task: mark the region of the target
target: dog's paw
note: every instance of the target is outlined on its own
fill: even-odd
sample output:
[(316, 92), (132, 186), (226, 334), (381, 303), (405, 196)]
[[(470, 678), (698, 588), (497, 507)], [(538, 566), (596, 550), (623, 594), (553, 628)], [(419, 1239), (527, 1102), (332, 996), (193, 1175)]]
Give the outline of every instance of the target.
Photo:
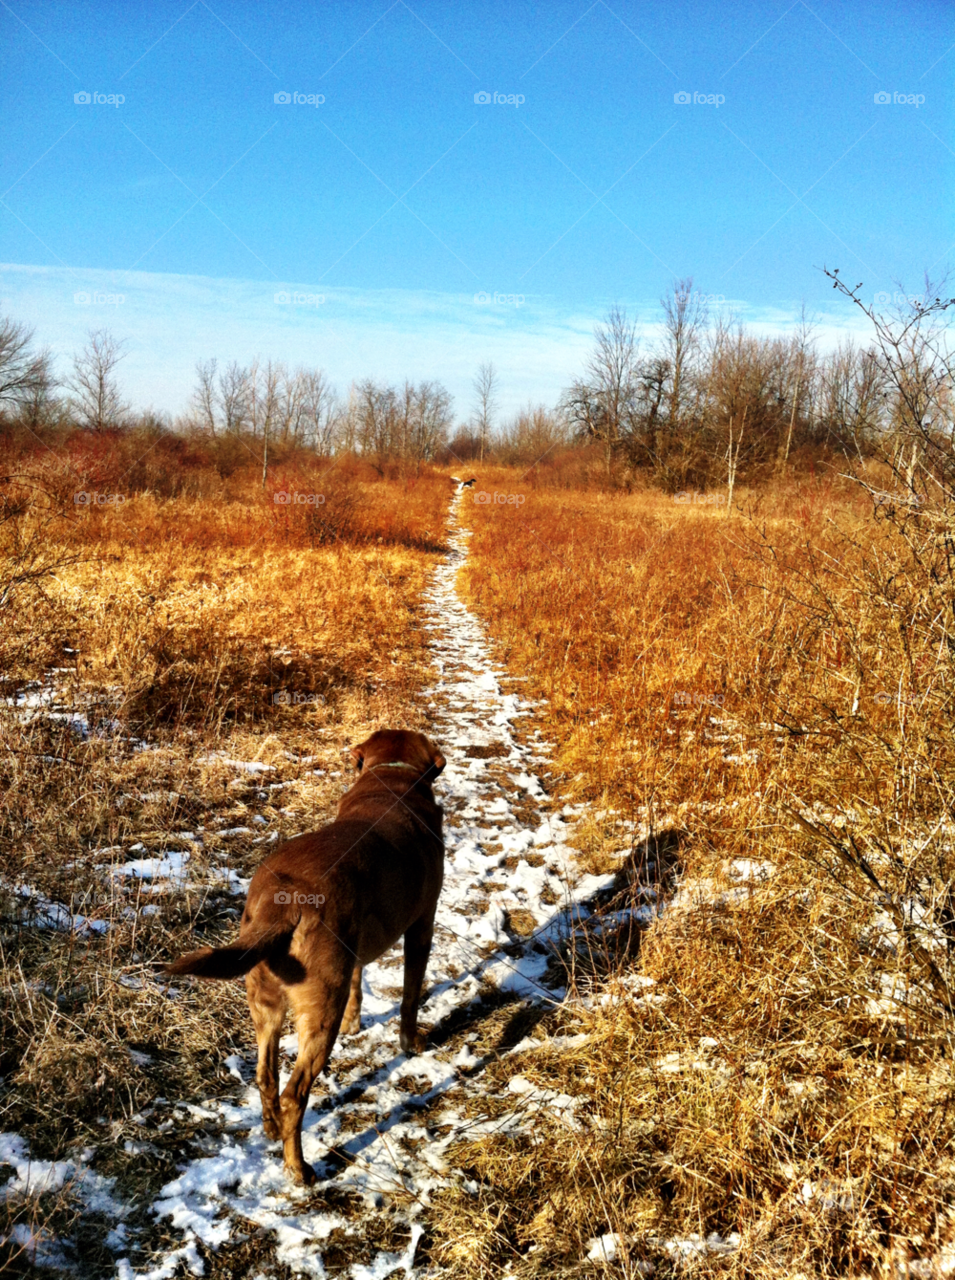
[(408, 1056), (415, 1056), (424, 1051), (426, 1044), (426, 1037), (423, 1032), (419, 1031), (412, 1035), (402, 1032), (399, 1037), (401, 1051)]
[(300, 1168), (296, 1168), (286, 1165), (286, 1173), (290, 1181), (296, 1185), (309, 1187), (314, 1185), (317, 1181), (317, 1176), (313, 1167), (308, 1164), (303, 1162)]
[(354, 1035), (359, 1034), (361, 1027), (361, 1016), (358, 1014), (347, 1021), (343, 1021), (341, 1028), (341, 1034), (346, 1035)]

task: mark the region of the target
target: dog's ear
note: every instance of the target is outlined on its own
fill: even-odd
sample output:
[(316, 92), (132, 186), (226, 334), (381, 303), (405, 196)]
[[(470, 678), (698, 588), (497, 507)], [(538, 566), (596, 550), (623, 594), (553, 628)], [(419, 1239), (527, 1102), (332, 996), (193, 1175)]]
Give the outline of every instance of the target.
[(363, 746), (356, 746), (350, 749), (350, 754), (358, 772), (360, 773), (362, 769), (364, 758), (364, 751)]
[(434, 747), (432, 754), (432, 761), (434, 772), (434, 776), (438, 776), (442, 771), (446, 764), (446, 758)]

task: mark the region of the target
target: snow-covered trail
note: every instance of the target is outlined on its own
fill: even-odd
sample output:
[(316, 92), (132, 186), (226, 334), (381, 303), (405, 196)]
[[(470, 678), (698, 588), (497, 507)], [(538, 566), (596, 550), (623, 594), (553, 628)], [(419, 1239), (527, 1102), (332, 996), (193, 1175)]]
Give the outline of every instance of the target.
[[(144, 1276), (169, 1277), (181, 1261), (198, 1273), (197, 1239), (215, 1248), (234, 1234), (236, 1217), (276, 1232), (278, 1259), (302, 1274), (325, 1275), (322, 1257), (332, 1232), (339, 1260), (350, 1235), (359, 1245), (375, 1212), (386, 1209), (394, 1240), (395, 1213), (406, 1226), (400, 1249), (350, 1267), (355, 1280), (383, 1277), (400, 1265), (413, 1275), (419, 1218), (432, 1192), (461, 1178), (445, 1159), (448, 1146), (482, 1127), (463, 1117), (468, 1096), (482, 1093), (481, 1062), (468, 1045), (478, 1036), (440, 1034), (452, 1016), (462, 1022), (494, 988), (533, 1000), (561, 1000), (559, 970), (549, 967), (554, 941), (586, 898), (608, 885), (612, 877), (579, 876), (567, 839), (573, 827), (573, 812), (544, 812), (546, 796), (534, 771), (545, 744), (523, 745), (515, 737), (515, 722), (531, 709), (520, 697), (503, 691), (480, 623), (459, 598), (454, 585), (470, 536), (457, 520), (461, 494), (452, 503), (449, 553), (426, 597), (438, 680), (423, 695), (433, 736), (449, 761), (435, 788), (445, 811), (446, 873), (419, 1021), (437, 1043), (412, 1059), (400, 1054), (396, 1038), (402, 975), (400, 947), (365, 969), (362, 1032), (338, 1041), (326, 1077), (317, 1081), (303, 1127), (304, 1153), (320, 1177), (316, 1187), (296, 1190), (285, 1180), (280, 1146), (265, 1139), (252, 1060), (231, 1059), (229, 1066), (249, 1086), (237, 1106), (217, 1101), (190, 1108), (220, 1130), (219, 1150), (194, 1161), (163, 1188), (154, 1210), (181, 1235), (181, 1245)], [(361, 1213), (342, 1212), (343, 1192), (362, 1199)], [(288, 1035), (282, 1048), (294, 1057), (296, 1037)], [(549, 1099), (552, 1105), (573, 1107), (572, 1099)], [(514, 1093), (526, 1093), (525, 1082), (511, 1081)], [(133, 1275), (128, 1262), (121, 1261), (120, 1277)], [(510, 1125), (527, 1123), (517, 1110)]]

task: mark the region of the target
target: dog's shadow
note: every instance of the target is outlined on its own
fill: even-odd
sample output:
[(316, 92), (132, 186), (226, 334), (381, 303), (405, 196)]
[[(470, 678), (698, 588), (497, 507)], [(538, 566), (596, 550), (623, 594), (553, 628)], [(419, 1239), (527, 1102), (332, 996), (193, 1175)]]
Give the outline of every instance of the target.
[[(479, 995), (467, 1006), (442, 1020), (429, 1036), (424, 1052), (437, 1048), (460, 1032), (511, 1005), (515, 1006), (513, 1013), (499, 1033), (494, 1046), (465, 1066), (447, 1064), (448, 1075), (422, 1094), (414, 1095), (392, 1106), (388, 1112), (363, 1131), (338, 1144), (313, 1163), (317, 1173), (328, 1180), (360, 1158), (364, 1151), (395, 1126), (429, 1110), (463, 1082), (482, 1074), (486, 1067), (522, 1041), (547, 1014), (549, 1008), (543, 1003), (528, 1004), (526, 998), (513, 994), (498, 999)], [(413, 1063), (414, 1057), (398, 1054), (358, 1080), (352, 1081), (341, 1093), (328, 1095), (310, 1106), (310, 1110), (322, 1115), (342, 1104), (358, 1101), (370, 1089), (385, 1082), (402, 1061)], [(456, 1024), (452, 1032), (450, 1022)]]
[[(479, 992), (470, 1001), (446, 1013), (430, 1030), (424, 1052), (441, 1047), (513, 1006), (513, 1011), (497, 1032), (492, 1045), (466, 1065), (447, 1064), (448, 1075), (425, 1091), (396, 1103), (371, 1126), (341, 1142), (314, 1163), (324, 1181), (362, 1157), (362, 1153), (395, 1126), (430, 1110), (458, 1085), (477, 1076), (527, 1038), (537, 1025), (566, 997), (567, 989), (575, 984), (568, 965), (568, 955), (581, 931), (588, 934), (604, 919), (614, 920), (613, 932), (602, 937), (604, 948), (623, 930), (627, 938), (626, 951), (631, 958), (638, 952), (639, 938), (646, 926), (616, 919), (628, 911), (622, 904), (634, 902), (651, 890), (658, 910), (672, 891), (683, 866), (682, 852), (688, 833), (681, 828), (669, 828), (633, 847), (611, 885), (569, 908), (561, 908), (527, 938), (483, 956), (457, 978), (436, 983), (422, 998), (425, 1014), (428, 999), (470, 978), (481, 979), (482, 971), (495, 962), (513, 963), (541, 951), (542, 941), (552, 955), (552, 968), (562, 970), (567, 980), (565, 987), (541, 988), (539, 994), (530, 997), (519, 992)], [(314, 1100), (309, 1109), (321, 1116), (339, 1106), (359, 1101), (369, 1090), (387, 1081), (402, 1060), (412, 1063), (414, 1057), (398, 1054), (348, 1083), (343, 1089)], [(398, 1006), (374, 1015), (369, 1025), (397, 1020)]]

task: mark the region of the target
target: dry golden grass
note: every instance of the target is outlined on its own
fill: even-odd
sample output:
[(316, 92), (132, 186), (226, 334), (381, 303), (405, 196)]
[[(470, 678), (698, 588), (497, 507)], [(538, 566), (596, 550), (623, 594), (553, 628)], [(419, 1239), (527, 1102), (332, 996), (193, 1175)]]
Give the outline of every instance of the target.
[[(451, 484), (440, 474), (377, 481), (353, 467), (323, 508), (287, 508), (236, 480), (224, 498), (132, 495), (118, 508), (74, 510), (48, 481), (41, 490), (6, 491), (0, 588), (20, 573), (6, 606), (0, 656), (7, 699), (57, 690), (54, 704), (0, 705), (0, 1078), (0, 1128), (21, 1134), (35, 1158), (64, 1159), (94, 1147), (93, 1171), (118, 1177), (124, 1193), (147, 1192), (172, 1176), (198, 1127), (184, 1113), (157, 1137), (167, 1098), (203, 1097), (235, 1087), (222, 1060), (253, 1045), (242, 984), (189, 985), (171, 993), (154, 978), (154, 965), (202, 936), (212, 939), (234, 930), (242, 899), (231, 894), (225, 868), (251, 876), (265, 836), (287, 837), (328, 820), (343, 789), (346, 747), (384, 724), (425, 725), (414, 696), (427, 681), (430, 661), (419, 599), (442, 547)], [(7, 1223), (29, 1223), (82, 1244), (88, 1274), (111, 1273), (111, 1255), (76, 1230), (78, 1201), (66, 1192), (4, 1204)], [(152, 895), (149, 883), (115, 876), (122, 862), (189, 848), (188, 884)], [(48, 927), (50, 909), (109, 927), (103, 932)], [(133, 1116), (152, 1115), (150, 1159), (136, 1155), (144, 1132)], [(23, 1253), (10, 1244), (0, 1265), (25, 1266)], [(249, 775), (228, 760), (256, 761), (268, 771)], [(23, 567), (51, 571), (32, 580)], [(218, 834), (238, 826), (249, 834)]]
[[(577, 1000), (535, 1022), (541, 1031), (589, 1038), (505, 1059), (488, 1067), (488, 1098), (515, 1073), (578, 1099), (574, 1126), (557, 1111), (535, 1113), (524, 1135), (461, 1144), (459, 1166), (478, 1186), (435, 1197), (426, 1248), (443, 1275), (698, 1274), (745, 1276), (940, 1276), (955, 1242), (955, 1101), (951, 1076), (953, 727), (949, 649), (951, 582), (937, 525), (877, 519), (848, 485), (820, 480), (741, 496), (736, 514), (652, 494), (616, 495), (540, 488), (533, 474), (486, 469), (481, 490), (525, 495), (523, 505), (463, 503), (475, 537), (462, 585), (488, 623), (503, 660), (547, 706), (544, 723), (564, 796), (591, 804), (580, 853), (588, 869), (619, 872), (611, 913), (661, 897), (670, 908), (650, 924), (598, 914), (568, 942), (564, 957)], [(226, 865), (247, 876), (262, 854), (252, 837), (216, 834), (261, 815), (263, 831), (285, 836), (326, 819), (341, 792), (341, 748), (385, 722), (427, 726), (414, 699), (429, 669), (419, 599), (443, 537), (449, 482), (438, 474), (380, 480), (348, 463), (334, 482), (303, 470), (275, 478), (289, 490), (327, 493), (324, 505), (275, 504), (252, 477), (206, 477), (171, 500), (140, 492), (119, 506), (75, 511), (71, 474), (40, 474), (31, 497), (9, 496), (0, 514), (7, 627), (0, 628), (0, 666), (7, 696), (56, 679), (61, 707), (0, 711), (4, 805), (0, 822), (0, 1128), (21, 1132), (38, 1158), (97, 1147), (93, 1167), (146, 1194), (169, 1178), (202, 1124), (158, 1101), (234, 1089), (223, 1058), (252, 1049), (241, 986), (188, 987), (171, 1000), (151, 967), (197, 933), (212, 940), (233, 928), (239, 903), (221, 876)], [(111, 1263), (70, 1193), (5, 1206), (7, 1218), (81, 1241), (91, 1275)], [(204, 843), (190, 845), (189, 885), (158, 896), (111, 874), (117, 862), (183, 848), (182, 832), (203, 829)], [(101, 936), (42, 927), (42, 904), (13, 891), (20, 885), (111, 928)], [(141, 1114), (176, 1117), (147, 1160), (135, 1155)], [(605, 1266), (586, 1260), (593, 1236), (618, 1235), (619, 1257)], [(225, 1253), (213, 1266), (260, 1270), (263, 1258)], [(55, 712), (83, 709), (92, 732), (81, 737)], [(265, 776), (236, 772), (227, 757), (271, 766)], [(683, 1262), (666, 1244), (686, 1241)]]
[[(567, 793), (618, 813), (590, 823), (582, 854), (595, 870), (621, 867), (618, 851), (629, 829), (631, 848), (612, 909), (645, 903), (648, 883), (673, 901), (634, 944), (633, 928), (582, 931), (565, 959), (577, 992), (609, 992), (606, 1003), (572, 1005), (550, 1029), (588, 1033), (587, 1046), (528, 1054), (505, 1070), (580, 1099), (576, 1128), (544, 1109), (525, 1138), (489, 1138), (462, 1146), (457, 1156), (479, 1188), (438, 1197), (434, 1256), (452, 1275), (669, 1274), (674, 1271), (739, 1276), (943, 1276), (955, 1265), (955, 1091), (952, 1078), (953, 780), (950, 577), (937, 525), (875, 516), (848, 485), (827, 481), (743, 496), (738, 512), (680, 504), (659, 495), (614, 496), (536, 489), (513, 473), (489, 472), (478, 480), (483, 491), (526, 494), (524, 505), (466, 505), (475, 536), (462, 582), (512, 671), (528, 676), (527, 693), (548, 699), (547, 726)], [(607, 1266), (585, 1261), (591, 1239), (610, 1233), (620, 1237), (619, 1256)], [(647, 829), (669, 837), (642, 845)]]

